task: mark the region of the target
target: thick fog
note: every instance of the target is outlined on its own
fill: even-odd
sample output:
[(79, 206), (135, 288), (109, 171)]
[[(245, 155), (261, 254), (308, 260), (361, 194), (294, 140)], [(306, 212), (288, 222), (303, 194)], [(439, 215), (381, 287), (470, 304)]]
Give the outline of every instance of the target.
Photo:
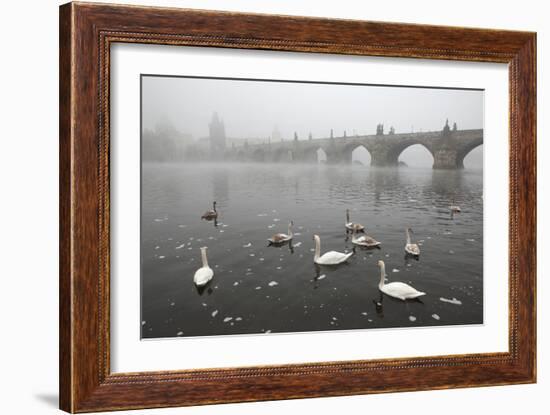
[[(300, 140), (306, 140), (311, 133), (313, 139), (329, 137), (332, 128), (335, 136), (375, 134), (377, 124), (382, 123), (386, 134), (392, 126), (396, 133), (442, 130), (447, 118), (451, 126), (456, 122), (458, 129), (470, 129), (483, 128), (483, 91), (378, 86), (277, 82), (145, 76), (142, 80), (142, 121), (144, 130), (153, 130), (170, 126), (193, 142), (209, 135), (208, 125), (215, 111), (223, 121), (227, 137), (235, 139), (265, 140), (277, 130), (283, 139), (290, 140), (297, 134)], [(403, 152), (400, 159), (411, 165), (431, 165), (433, 161), (428, 151), (420, 146), (413, 146)], [(465, 161), (467, 167), (481, 165), (482, 146), (474, 150)], [(355, 151), (354, 158), (367, 164), (370, 155)]]

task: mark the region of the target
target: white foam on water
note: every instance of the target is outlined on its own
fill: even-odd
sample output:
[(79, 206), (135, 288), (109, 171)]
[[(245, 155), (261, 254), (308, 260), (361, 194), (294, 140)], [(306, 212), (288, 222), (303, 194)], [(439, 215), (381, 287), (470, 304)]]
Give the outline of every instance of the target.
[(250, 243), (243, 245), (243, 248), (248, 248), (252, 246), (252, 243), (248, 242)]
[(437, 314), (432, 314), (432, 318), (434, 318), (436, 320), (440, 320), (440, 316)]
[(214, 317), (218, 314), (218, 310), (214, 310), (211, 314), (212, 317)]
[(394, 268), (393, 270), (392, 268), (392, 272), (396, 273), (400, 272), (399, 269)]
[(459, 300), (453, 297), (452, 299), (448, 299), (443, 297), (440, 297), (440, 301), (452, 304), (458, 305), (462, 305), (462, 302)]
[(323, 274), (321, 275), (316, 279), (321, 280), (325, 278), (326, 278), (326, 274)]
[(234, 318), (230, 317), (225, 317), (223, 321), (224, 323), (229, 322)]
[(174, 248), (177, 249), (177, 250), (182, 248), (185, 247), (185, 243), (184, 243), (178, 246)]
[(302, 245), (302, 242), (298, 242), (294, 244), (293, 243), (293, 247), (298, 247)]

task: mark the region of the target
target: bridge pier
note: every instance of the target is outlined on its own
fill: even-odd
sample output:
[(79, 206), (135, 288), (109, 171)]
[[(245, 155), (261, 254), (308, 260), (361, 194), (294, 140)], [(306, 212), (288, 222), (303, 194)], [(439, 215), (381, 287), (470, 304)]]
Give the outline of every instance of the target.
[(456, 150), (444, 149), (446, 150), (436, 150), (434, 153), (434, 160), (433, 169), (460, 169), (464, 168), (462, 161), (458, 159), (458, 155)]

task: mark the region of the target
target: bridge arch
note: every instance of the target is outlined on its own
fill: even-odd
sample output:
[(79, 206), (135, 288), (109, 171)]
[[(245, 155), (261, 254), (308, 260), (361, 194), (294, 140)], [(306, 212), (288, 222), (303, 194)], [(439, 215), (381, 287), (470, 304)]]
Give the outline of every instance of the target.
[(370, 151), (365, 144), (359, 141), (353, 141), (349, 143), (346, 143), (340, 151), (340, 159), (342, 163), (352, 164), (355, 160), (360, 159), (363, 161), (359, 163), (361, 164), (369, 166), (372, 160), (372, 155)]
[(434, 156), (430, 150), (425, 146), (421, 144), (414, 144), (407, 147), (402, 151), (400, 153), (397, 159), (398, 166), (403, 165), (411, 167), (433, 167), (435, 160)]
[(387, 159), (389, 165), (398, 165), (400, 156), (408, 149), (413, 146), (417, 146), (417, 145), (422, 147), (428, 151), (432, 158), (432, 165), (435, 158), (435, 156), (431, 148), (420, 140), (405, 140), (398, 143), (391, 147), (388, 152)]
[(467, 155), (475, 149), (480, 146), (483, 145), (483, 137), (478, 137), (480, 138), (475, 139), (458, 149), (456, 159), (457, 164), (457, 168), (464, 168), (464, 160)]
[(293, 151), (287, 148), (279, 148), (273, 152), (273, 158), (272, 158), (274, 162), (289, 163), (294, 161), (294, 155)]
[(301, 150), (298, 154), (295, 155), (295, 159), (303, 162), (310, 163), (327, 163), (330, 158), (329, 151), (324, 147), (320, 145), (311, 145)]

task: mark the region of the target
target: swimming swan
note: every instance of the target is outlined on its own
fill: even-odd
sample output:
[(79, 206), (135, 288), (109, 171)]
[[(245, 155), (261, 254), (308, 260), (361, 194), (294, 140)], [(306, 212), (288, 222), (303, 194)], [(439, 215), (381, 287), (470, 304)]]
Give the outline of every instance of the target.
[(449, 211), (450, 209), (451, 213), (460, 213), (461, 211), (461, 210), (460, 206), (454, 204), (455, 202), (454, 198), (452, 199), (452, 203), (449, 207)]
[(357, 236), (357, 233), (354, 229), (352, 236), (352, 240), (351, 238), (352, 243), (359, 246), (368, 247), (376, 247), (380, 246), (381, 243), (370, 236), (366, 235)]
[(345, 224), (346, 230), (351, 231), (355, 231), (360, 232), (364, 231), (364, 226), (359, 223), (354, 223), (350, 221), (349, 209), (346, 209), (346, 220)]
[(281, 244), (285, 242), (291, 241), (293, 238), (293, 233), (292, 229), (293, 225), (293, 221), (290, 221), (288, 227), (288, 234), (280, 233), (274, 234), (271, 238), (267, 239), (270, 244)]
[(386, 275), (385, 270), (385, 264), (381, 259), (378, 263), (381, 273), (379, 285), (379, 290), (387, 295), (404, 301), (409, 299), (413, 299), (417, 298), (426, 294), (426, 293), (418, 291), (410, 285), (400, 282), (392, 282), (385, 285), (385, 279)]
[(197, 270), (194, 275), (194, 282), (198, 287), (202, 287), (206, 285), (213, 277), (214, 273), (212, 269), (208, 265), (207, 257), (206, 253), (207, 247), (201, 247), (202, 267)]
[(413, 232), (411, 228), (407, 228), (406, 231), (406, 242), (405, 249), (406, 253), (418, 257), (420, 254), (420, 250), (419, 246), (415, 243), (411, 243), (410, 233), (412, 233)]
[(218, 215), (218, 213), (216, 209), (216, 201), (214, 201), (213, 204), (213, 209), (211, 210), (206, 211), (201, 217), (201, 219), (209, 220), (217, 219)]
[(342, 253), (334, 251), (330, 251), (325, 253), (320, 257), (320, 238), (318, 235), (314, 235), (315, 245), (314, 263), (321, 265), (336, 265), (344, 262), (353, 255), (353, 252), (347, 253)]

